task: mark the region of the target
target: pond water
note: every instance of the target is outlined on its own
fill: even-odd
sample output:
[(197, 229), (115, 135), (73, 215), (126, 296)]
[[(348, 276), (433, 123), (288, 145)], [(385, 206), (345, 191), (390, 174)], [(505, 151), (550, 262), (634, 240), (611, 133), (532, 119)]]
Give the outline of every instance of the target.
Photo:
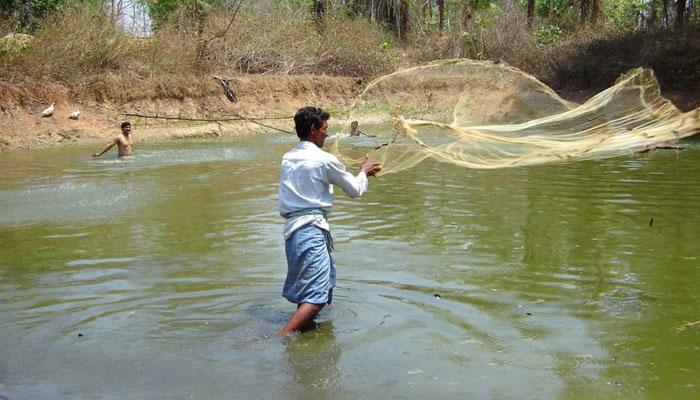
[(330, 221), (336, 241), (338, 280), (333, 305), (321, 311), (316, 329), (294, 338), (280, 339), (275, 336), (295, 307), (280, 296), (285, 273), (282, 219), (277, 215), (276, 193), (280, 156), (297, 141), (290, 136), (272, 134), (253, 137), (138, 145), (136, 158), (90, 160), (91, 148), (81, 147), (0, 153), (0, 398), (7, 399), (676, 399), (700, 397), (700, 325), (691, 323), (700, 320), (700, 150), (664, 151), (633, 157), (485, 171), (426, 161), (412, 169), (371, 180), (369, 192), (359, 200), (338, 193)]

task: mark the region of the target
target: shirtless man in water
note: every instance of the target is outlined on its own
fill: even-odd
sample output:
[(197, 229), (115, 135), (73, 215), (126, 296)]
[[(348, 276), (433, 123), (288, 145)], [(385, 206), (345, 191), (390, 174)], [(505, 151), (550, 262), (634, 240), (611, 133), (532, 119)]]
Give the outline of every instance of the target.
[(118, 147), (118, 156), (120, 157), (133, 155), (133, 144), (131, 132), (131, 123), (127, 121), (121, 124), (121, 133), (108, 145), (102, 150), (98, 153), (93, 154), (92, 157), (99, 157), (110, 149), (116, 144)]

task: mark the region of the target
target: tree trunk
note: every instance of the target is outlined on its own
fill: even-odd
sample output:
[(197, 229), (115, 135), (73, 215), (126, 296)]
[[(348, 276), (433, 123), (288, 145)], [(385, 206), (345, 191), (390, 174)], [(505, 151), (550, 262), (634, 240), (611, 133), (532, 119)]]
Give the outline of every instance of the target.
[(679, 28), (684, 28), (685, 26), (685, 18), (686, 4), (686, 0), (676, 0), (676, 27)]
[(535, 0), (528, 0), (527, 3), (527, 23), (528, 27), (531, 27), (534, 19), (535, 5)]
[(442, 35), (444, 28), (445, 7), (445, 3), (444, 0), (437, 0), (438, 10), (439, 14), (438, 29), (439, 34)]
[(591, 6), (590, 21), (592, 25), (596, 25), (601, 12), (600, 7), (600, 2), (603, 0), (591, 0)]
[(581, 0), (580, 5), (580, 21), (581, 25), (583, 25), (587, 23), (589, 18), (590, 8), (590, 1), (592, 0)]
[(409, 0), (401, 0), (400, 6), (399, 27), (400, 25), (399, 35), (400, 39), (405, 41), (409, 37), (407, 36), (409, 29)]
[(693, 11), (695, 0), (688, 0), (687, 4), (686, 15), (686, 20), (688, 20), (691, 18)]
[(471, 22), (473, 15), (470, 5), (469, 0), (462, 0), (462, 16), (461, 27), (462, 31), (467, 31), (471, 25)]
[(657, 10), (658, 0), (651, 0), (650, 5), (650, 13), (647, 22), (649, 28), (656, 28), (657, 20), (658, 16), (657, 14)]
[(325, 5), (323, 0), (314, 0), (312, 8), (312, 12), (314, 24), (315, 29), (317, 33), (322, 34), (324, 30), (324, 23)]
[(197, 0), (193, 0), (194, 14), (194, 18), (196, 25), (196, 56), (195, 65), (199, 66), (203, 65), (203, 63), (205, 56), (205, 49), (203, 33), (204, 29), (204, 14), (199, 5)]
[(32, 7), (32, 2), (29, 0), (24, 0), (22, 4), (22, 7), (20, 15), (20, 19), (22, 27), (27, 28), (29, 27), (31, 19)]

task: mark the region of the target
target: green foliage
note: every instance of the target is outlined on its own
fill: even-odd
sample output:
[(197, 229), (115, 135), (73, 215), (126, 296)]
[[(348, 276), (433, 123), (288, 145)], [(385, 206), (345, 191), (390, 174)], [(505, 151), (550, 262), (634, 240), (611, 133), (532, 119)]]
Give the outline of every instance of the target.
[(477, 39), (475, 34), (471, 32), (461, 32), (461, 36), (463, 41), (466, 45), (472, 45), (476, 43)]
[(541, 25), (536, 28), (535, 35), (536, 41), (538, 45), (543, 46), (548, 46), (556, 44), (560, 42), (564, 36), (563, 32), (558, 26), (554, 25)]
[[(88, 86), (95, 87), (95, 80), (106, 86), (124, 76), (134, 79), (152, 79), (160, 75), (174, 74), (182, 77), (207, 71), (216, 71), (220, 73), (304, 73), (372, 77), (392, 70), (399, 62), (401, 54), (390, 38), (368, 20), (360, 17), (355, 18), (342, 14), (328, 14), (322, 27), (316, 25), (311, 14), (304, 9), (293, 13), (282, 7), (242, 9), (227, 32), (233, 14), (230, 5), (212, 6), (200, 21), (195, 19), (199, 16), (181, 3), (161, 24), (150, 38), (134, 38), (123, 31), (118, 23), (94, 6), (86, 4), (65, 5), (44, 20), (34, 39), (23, 43), (15, 39), (0, 42), (0, 77), (22, 75), (36, 79), (47, 79), (62, 82), (74, 87)], [(198, 58), (202, 37), (206, 40), (204, 57)]]
[(178, 8), (180, 4), (180, 0), (145, 0), (148, 8), (148, 13), (153, 25), (153, 30), (156, 30), (164, 24), (173, 12)]
[(574, 7), (578, 7), (579, 3), (578, 2), (574, 2), (562, 0), (536, 0), (535, 5), (535, 9), (536, 15), (544, 18), (547, 17), (558, 17), (562, 15), (568, 8)]
[[(464, 6), (464, 0), (445, 0), (446, 14), (451, 15), (459, 15), (460, 10), (462, 10)], [(496, 3), (491, 0), (468, 0), (469, 6), (472, 10), (481, 10), (486, 9), (490, 7)]]
[(34, 31), (39, 27), (44, 19), (53, 13), (65, 7), (83, 3), (87, 4), (98, 5), (101, 0), (0, 0), (0, 16), (6, 15), (8, 20), (11, 21), (12, 29), (16, 31)]
[(34, 76), (43, 76), (61, 81), (68, 82), (98, 73), (102, 73), (128, 67), (135, 52), (139, 50), (132, 44), (133, 40), (111, 22), (108, 17), (98, 11), (94, 6), (77, 4), (64, 7), (44, 20), (41, 28), (36, 33), (37, 41), (17, 58), (24, 71)]
[(32, 37), (28, 35), (13, 35), (1, 38), (0, 39), (0, 56), (8, 60), (11, 60), (18, 56), (19, 54), (30, 46), (32, 41)]
[(30, 0), (30, 8), (32, 11), (33, 17), (40, 19), (46, 16), (51, 12), (57, 9), (68, 2), (65, 0)]
[(638, 18), (644, 12), (649, 10), (650, 8), (649, 4), (644, 0), (608, 0), (604, 3), (604, 9), (608, 19), (608, 23), (613, 29), (626, 31), (634, 29), (636, 27)]
[(497, 22), (503, 14), (503, 11), (500, 6), (495, 3), (490, 3), (481, 10), (477, 15), (473, 24), (475, 28), (484, 29), (489, 29), (495, 26)]

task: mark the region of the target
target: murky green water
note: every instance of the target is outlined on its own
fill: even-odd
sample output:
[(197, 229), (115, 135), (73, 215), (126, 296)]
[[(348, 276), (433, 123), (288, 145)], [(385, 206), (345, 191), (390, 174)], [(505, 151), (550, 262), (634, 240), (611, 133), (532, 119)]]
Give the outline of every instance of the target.
[(279, 158), (296, 140), (286, 135), (216, 141), (138, 145), (136, 158), (93, 160), (85, 156), (95, 149), (78, 148), (0, 153), (0, 398), (25, 399), (688, 399), (700, 397), (700, 324), (683, 328), (683, 324), (700, 320), (700, 153), (697, 149), (607, 160), (490, 171), (469, 170), (426, 161), (410, 171), (371, 180), (369, 193), (358, 201), (339, 194), (330, 220), (334, 230), (339, 277), (333, 305), (321, 312), (319, 329), (287, 341), (275, 336), (294, 308), (280, 296), (285, 270), (281, 220), (275, 208)]

